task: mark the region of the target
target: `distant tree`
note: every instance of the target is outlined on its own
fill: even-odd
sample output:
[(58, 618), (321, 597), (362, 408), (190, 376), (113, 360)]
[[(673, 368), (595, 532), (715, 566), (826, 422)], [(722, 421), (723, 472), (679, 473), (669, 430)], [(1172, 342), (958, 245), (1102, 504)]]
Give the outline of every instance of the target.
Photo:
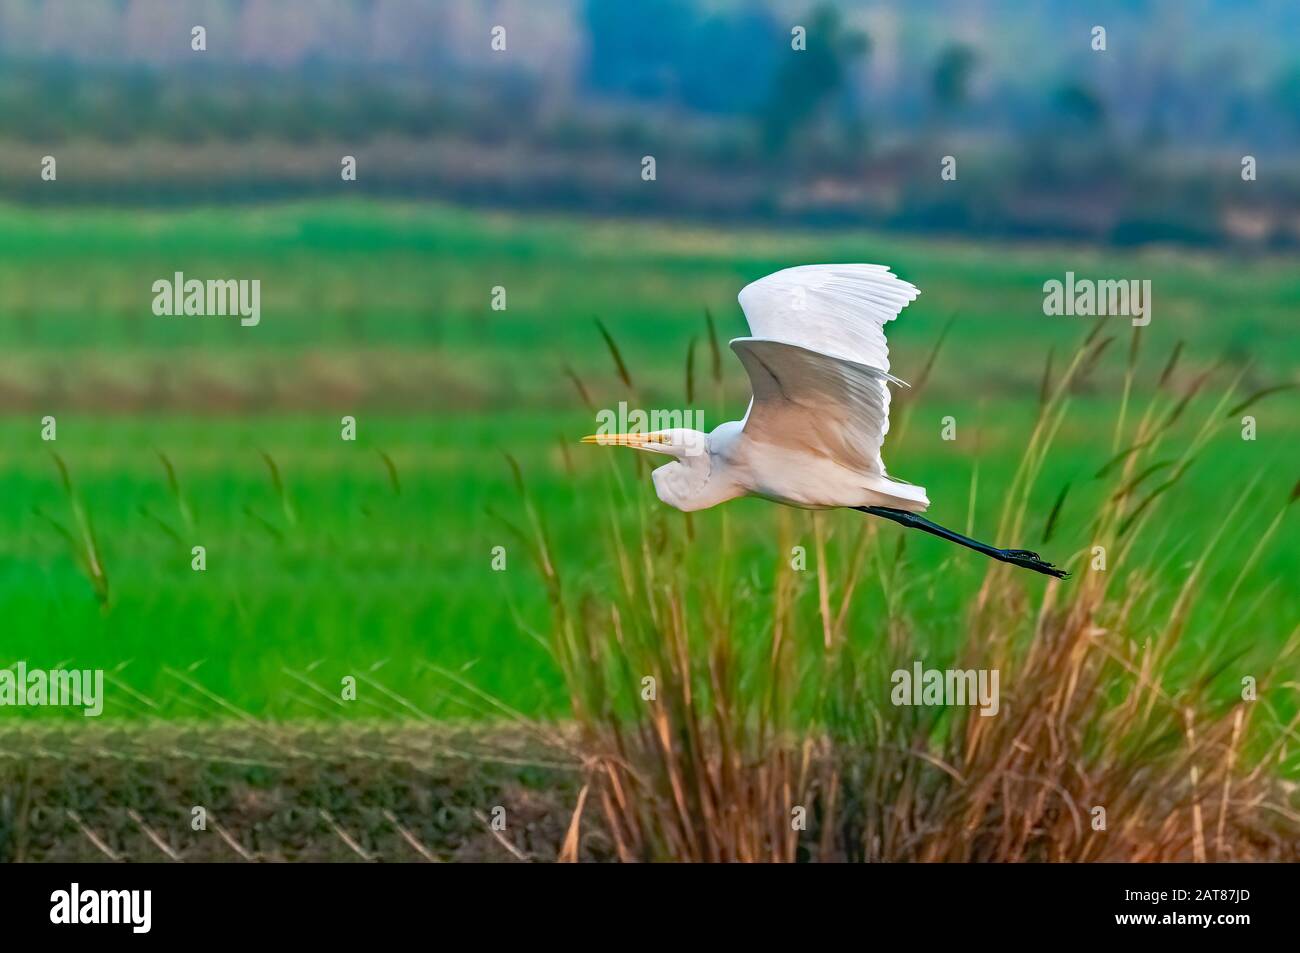
[(870, 48), (868, 37), (862, 32), (844, 28), (837, 8), (826, 5), (817, 8), (809, 18), (806, 50), (789, 52), (773, 80), (773, 86), (761, 116), (765, 145), (774, 152), (783, 150), (798, 131), (818, 119), (823, 110), (843, 92), (850, 67), (857, 60), (867, 55)]
[(1053, 97), (1053, 104), (1058, 113), (1065, 119), (1076, 122), (1088, 127), (1100, 127), (1106, 122), (1106, 112), (1104, 103), (1096, 93), (1076, 81), (1067, 81), (1058, 87)]
[(941, 112), (952, 112), (965, 105), (969, 97), (971, 78), (978, 61), (978, 54), (969, 46), (960, 43), (947, 46), (936, 59), (931, 78), (931, 93), (937, 108)]
[(1281, 114), (1290, 125), (1294, 128), (1300, 129), (1300, 63), (1292, 66), (1281, 74), (1275, 83), (1272, 97)]
[(780, 30), (769, 13), (753, 6), (730, 9), (679, 0), (587, 0), (584, 10), (590, 37), (583, 78), (589, 89), (601, 94), (677, 104), (706, 113), (727, 114), (750, 113), (758, 106), (769, 85), (780, 50)]

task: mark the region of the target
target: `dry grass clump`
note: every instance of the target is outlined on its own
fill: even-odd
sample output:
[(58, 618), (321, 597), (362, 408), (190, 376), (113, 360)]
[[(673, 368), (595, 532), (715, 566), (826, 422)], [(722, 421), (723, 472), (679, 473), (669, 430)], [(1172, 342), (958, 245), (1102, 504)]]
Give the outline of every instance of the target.
[[(576, 857), (585, 829), (600, 828), (621, 860), (766, 861), (1200, 861), (1293, 859), (1300, 835), (1293, 776), (1295, 727), (1272, 701), (1292, 693), (1299, 629), (1292, 630), (1268, 670), (1236, 666), (1236, 657), (1209, 656), (1190, 666), (1174, 654), (1194, 615), (1207, 568), (1238, 513), (1228, 512), (1215, 538), (1199, 541), (1181, 578), (1150, 562), (1152, 519), (1211, 435), (1226, 422), (1236, 384), (1209, 405), (1185, 445), (1170, 450), (1171, 427), (1192, 408), (1209, 375), (1175, 392), (1176, 352), (1140, 414), (1129, 407), (1138, 362), (1135, 338), (1114, 433), (1114, 456), (1096, 477), (1104, 489), (1064, 581), (1050, 580), (992, 561), (958, 624), (964, 633), (956, 652), (940, 661), (916, 617), (902, 538), (853, 513), (807, 515), (779, 509), (770, 585), (738, 553), (728, 508), (687, 518), (661, 510), (611, 462), (617, 498), (606, 515), (614, 586), (570, 583), (552, 556), (542, 516), (528, 502), (529, 542), (552, 597), (554, 651), (567, 677), (587, 772), (565, 848)], [(997, 540), (1027, 539), (1031, 495), (1077, 388), (1110, 342), (1093, 332), (1058, 379), (1045, 374), (1037, 422), (1002, 511)], [(995, 669), (1000, 675), (1001, 709), (989, 718), (968, 706), (896, 706), (890, 702), (891, 673), (920, 661), (928, 668)], [(1243, 566), (1214, 631), (1227, 633), (1238, 588), (1282, 522), (1293, 491)], [(790, 566), (792, 533), (802, 525), (814, 540), (806, 574)], [(1061, 490), (1042, 533), (1050, 540), (1067, 493)], [(1256, 678), (1255, 690), (1224, 696), (1245, 674)], [(638, 508), (635, 527), (619, 522), (628, 505)], [(1104, 547), (1107, 568), (1096, 570), (1094, 546)], [(907, 428), (904, 407), (890, 440)], [(834, 535), (848, 531), (854, 538), (835, 548)], [(1173, 592), (1161, 579), (1182, 578)]]

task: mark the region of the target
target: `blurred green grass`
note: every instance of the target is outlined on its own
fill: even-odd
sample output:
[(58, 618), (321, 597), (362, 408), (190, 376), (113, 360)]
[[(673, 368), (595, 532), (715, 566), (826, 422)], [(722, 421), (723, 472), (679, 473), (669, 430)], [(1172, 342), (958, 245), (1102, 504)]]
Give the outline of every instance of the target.
[[(1290, 328), (1300, 297), (1300, 276), (1288, 260), (1215, 258), (1160, 250), (1122, 255), (1072, 248), (918, 242), (874, 234), (737, 232), (653, 223), (532, 218), (423, 205), (346, 202), (178, 212), (0, 210), (0, 665), (104, 667), (111, 675), (105, 716), (383, 716), (479, 717), (490, 710), (444, 669), (528, 714), (561, 714), (567, 699), (541, 639), (547, 617), (542, 586), (505, 524), (524, 519), (504, 453), (517, 459), (555, 540), (562, 572), (598, 587), (615, 585), (604, 505), (611, 461), (623, 478), (618, 505), (628, 532), (654, 532), (657, 521), (683, 518), (654, 504), (643, 526), (641, 502), (653, 495), (644, 460), (575, 444), (594, 422), (563, 369), (571, 366), (599, 407), (686, 408), (685, 353), (695, 339), (696, 397), (709, 427), (744, 414), (744, 374), (724, 348), (722, 393), (711, 386), (703, 309), (711, 308), (723, 339), (745, 332), (734, 295), (744, 283), (785, 265), (814, 261), (882, 261), (922, 288), (922, 296), (890, 329), (894, 373), (914, 380), (949, 319), (952, 333), (906, 431), (885, 443), (890, 472), (929, 487), (934, 520), (964, 530), (974, 468), (980, 469), (972, 530), (988, 535), (1031, 426), (1046, 355), (1073, 349), (1091, 320), (1042, 316), (1042, 282), (1071, 270), (1082, 276), (1151, 278), (1156, 312), (1144, 335), (1135, 392), (1147, 395), (1176, 342), (1186, 341), (1179, 382), (1219, 363), (1218, 382), (1243, 374), (1242, 395), (1293, 377), (1300, 346)], [(1247, 443), (1230, 420), (1162, 508), (1165, 548), (1142, 556), (1171, 588), (1253, 477), (1259, 479), (1205, 582), (1205, 606), (1183, 641), (1186, 655), (1246, 651), (1263, 666), (1300, 619), (1300, 548), (1285, 527), (1242, 587), (1240, 611), (1219, 627), (1217, 602), (1300, 473), (1300, 417), (1288, 392), (1255, 405), (1260, 437)], [(1073, 485), (1054, 541), (1011, 539), (1060, 563), (1085, 547), (1091, 477), (1114, 452), (1111, 430), (1131, 328), (1113, 321), (1116, 341), (1076, 403), (1035, 492), (1044, 517), (1064, 483)], [(916, 535), (905, 539), (909, 596), (925, 607), (923, 642), (955, 644), (962, 607), (986, 568), (977, 556)], [(262, 325), (242, 329), (234, 319), (154, 317), (150, 284), (178, 269), (189, 276), (262, 279)], [(701, 571), (708, 571), (711, 539), (724, 530), (739, 537), (755, 598), (743, 617), (759, 631), (775, 559), (777, 507), (746, 499), (694, 517)], [(65, 460), (101, 546), (111, 599), (103, 609), (54, 522), (73, 522), (50, 450)], [(592, 319), (605, 321), (627, 358), (637, 393), (619, 383)], [(187, 528), (157, 453), (171, 460), (195, 523)], [(862, 517), (833, 514), (833, 557)], [(335, 703), (345, 674), (363, 677), (355, 706)], [(358, 416), (358, 441), (339, 439), (341, 414)], [(789, 513), (797, 537), (812, 549), (806, 513)], [(208, 571), (190, 571), (190, 545), (207, 547)], [(43, 415), (58, 416), (58, 442), (39, 440)], [(898, 596), (899, 582), (874, 579), (875, 599)], [(958, 418), (957, 441), (939, 439), (943, 416)], [(289, 507), (276, 491), (264, 451), (282, 474)], [(223, 404), (210, 401), (203, 375), (221, 380)], [(508, 309), (490, 310), (492, 287), (506, 287)], [(30, 709), (6, 716), (81, 717), (74, 713)], [(495, 545), (507, 546), (507, 571), (490, 567)]]

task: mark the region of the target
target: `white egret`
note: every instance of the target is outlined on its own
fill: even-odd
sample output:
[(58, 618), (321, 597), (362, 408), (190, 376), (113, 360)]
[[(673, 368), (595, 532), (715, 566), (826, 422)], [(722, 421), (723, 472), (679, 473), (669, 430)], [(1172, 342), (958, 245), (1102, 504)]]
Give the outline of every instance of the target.
[(994, 547), (949, 530), (918, 515), (930, 506), (925, 488), (889, 477), (879, 451), (889, 427), (890, 383), (906, 384), (891, 375), (884, 326), (920, 293), (880, 264), (803, 265), (782, 270), (747, 285), (738, 296), (753, 336), (730, 341), (750, 379), (753, 395), (744, 420), (723, 423), (709, 433), (679, 428), (640, 433), (591, 435), (582, 442), (631, 447), (675, 458), (651, 474), (660, 500), (684, 512), (705, 509), (746, 494), (793, 506), (808, 509), (851, 508), (938, 536), (989, 557), (1059, 578), (1068, 574), (1029, 551)]

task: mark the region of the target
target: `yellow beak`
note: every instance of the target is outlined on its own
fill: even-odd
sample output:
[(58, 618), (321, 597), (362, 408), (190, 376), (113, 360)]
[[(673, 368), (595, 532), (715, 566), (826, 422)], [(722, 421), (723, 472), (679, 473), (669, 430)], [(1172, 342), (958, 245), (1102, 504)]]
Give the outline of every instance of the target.
[(647, 445), (660, 444), (667, 444), (671, 441), (665, 434), (629, 433), (627, 434), (595, 434), (582, 437), (581, 442), (585, 444), (591, 444), (607, 446), (628, 446), (647, 449)]

